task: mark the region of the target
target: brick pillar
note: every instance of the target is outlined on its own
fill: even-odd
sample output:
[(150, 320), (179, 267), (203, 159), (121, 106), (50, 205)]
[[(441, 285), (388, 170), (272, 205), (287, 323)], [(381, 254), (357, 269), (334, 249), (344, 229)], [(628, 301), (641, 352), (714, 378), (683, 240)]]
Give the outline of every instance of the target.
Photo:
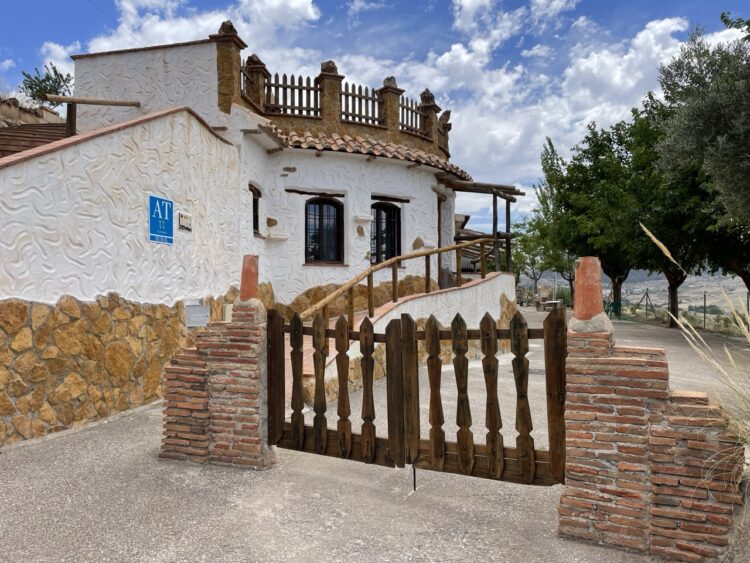
[(341, 116), (341, 84), (344, 78), (343, 75), (339, 75), (335, 62), (330, 60), (321, 63), (321, 69), (320, 73), (315, 80), (320, 87), (321, 91), (320, 99), (321, 107), (321, 116), (324, 124), (324, 128), (330, 133), (337, 131), (339, 129)]
[(265, 373), (267, 368), (266, 347), (266, 309), (258, 299), (246, 301), (236, 301), (233, 307), (231, 323), (225, 323), (220, 327), (213, 327), (212, 338), (198, 342), (198, 349), (205, 353), (208, 365), (209, 417), (209, 459), (212, 463), (251, 467), (257, 469), (265, 469), (274, 463), (275, 459), (267, 439), (267, 394)]
[[(196, 334), (196, 347), (179, 352), (165, 369), (164, 434), (160, 457), (203, 463), (207, 462), (264, 470), (275, 462), (274, 452), (268, 444), (267, 428), (268, 424), (266, 377), (267, 370), (266, 311), (260, 300), (250, 297), (235, 301), (231, 323), (214, 322)], [(257, 288), (257, 257), (246, 257), (243, 263), (242, 288), (243, 295), (249, 295), (253, 287)]]
[(179, 351), (165, 368), (163, 381), (164, 387), (163, 434), (160, 457), (203, 463), (208, 461), (209, 440), (208, 395), (206, 362), (195, 348)]
[(241, 97), (241, 50), (248, 47), (239, 36), (231, 21), (228, 20), (222, 23), (218, 33), (208, 37), (216, 43), (217, 53), (218, 101), (218, 108), (225, 113), (230, 113), (232, 103), (240, 103)]
[(404, 90), (397, 87), (396, 81), (394, 77), (387, 77), (384, 81), (382, 87), (376, 91), (380, 102), (381, 116), (383, 120), (383, 125), (387, 127), (389, 140), (395, 140), (400, 138), (400, 110), (399, 106), (401, 97), (404, 92)]
[[(601, 307), (601, 271), (597, 259), (582, 259), (577, 262), (575, 311), (569, 327), (566, 366), (566, 481), (559, 508), (559, 535), (686, 561), (698, 561), (704, 556), (719, 556), (723, 545), (727, 545), (734, 504), (740, 501), (735, 485), (731, 483), (729, 468), (741, 459), (736, 439), (726, 433), (726, 423), (715, 404), (712, 416), (706, 411), (708, 400), (705, 394), (670, 393), (668, 387), (669, 371), (664, 349), (615, 347), (611, 323), (603, 321)], [(718, 466), (708, 459), (721, 448), (732, 452), (734, 459)]]

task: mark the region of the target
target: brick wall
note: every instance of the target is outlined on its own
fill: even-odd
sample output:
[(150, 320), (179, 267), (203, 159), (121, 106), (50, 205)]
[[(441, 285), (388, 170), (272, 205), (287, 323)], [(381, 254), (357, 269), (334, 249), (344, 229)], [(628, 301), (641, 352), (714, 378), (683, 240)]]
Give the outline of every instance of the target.
[(164, 430), (161, 457), (203, 463), (207, 462), (260, 469), (268, 467), (274, 463), (273, 453), (267, 443), (267, 413), (265, 381), (266, 363), (266, 310), (258, 299), (234, 304), (232, 323), (211, 323), (206, 329), (196, 334), (196, 347), (180, 352), (165, 370)]
[(742, 460), (743, 452), (735, 439), (726, 432), (726, 420), (721, 416), (719, 405), (710, 403), (705, 393), (669, 392), (667, 357), (662, 349), (614, 347), (611, 333), (572, 333), (568, 335), (566, 418), (567, 463), (565, 488), (559, 507), (559, 531), (561, 535), (683, 561), (697, 561), (720, 556), (728, 544), (734, 514), (741, 500), (732, 481), (732, 472)]

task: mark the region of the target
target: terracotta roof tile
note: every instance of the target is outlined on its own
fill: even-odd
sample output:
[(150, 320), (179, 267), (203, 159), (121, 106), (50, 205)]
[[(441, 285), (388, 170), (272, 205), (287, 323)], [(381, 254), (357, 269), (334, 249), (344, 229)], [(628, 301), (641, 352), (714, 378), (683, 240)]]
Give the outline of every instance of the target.
[(467, 172), (451, 163), (445, 159), (418, 149), (371, 138), (364, 138), (358, 135), (353, 137), (336, 133), (329, 134), (321, 133), (314, 135), (307, 131), (300, 133), (291, 130), (288, 134), (282, 133), (280, 129), (272, 124), (261, 127), (264, 131), (272, 136), (282, 145), (291, 148), (299, 148), (371, 155), (418, 163), (433, 167), (455, 175), (458, 179), (471, 180), (471, 176)]
[(66, 123), (60, 123), (48, 124), (26, 124), (9, 127), (0, 127), (0, 158), (21, 152), (57, 141), (66, 137)]

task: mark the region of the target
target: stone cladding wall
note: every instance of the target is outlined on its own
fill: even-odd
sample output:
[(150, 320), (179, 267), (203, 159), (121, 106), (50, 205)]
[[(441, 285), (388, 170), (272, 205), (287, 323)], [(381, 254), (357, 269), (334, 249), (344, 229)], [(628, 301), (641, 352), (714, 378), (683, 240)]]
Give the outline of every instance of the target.
[[(82, 302), (70, 296), (62, 296), (55, 305), (12, 299), (0, 301), (0, 447), (75, 427), (158, 400), (162, 395), (161, 374), (164, 366), (178, 350), (192, 344), (194, 330), (186, 328), (183, 302), (170, 307), (162, 304), (142, 304), (129, 301), (113, 292), (90, 302)], [(233, 301), (238, 291), (233, 288), (224, 296), (208, 299), (214, 320), (220, 318), (223, 303)]]
[(160, 456), (165, 458), (264, 469), (275, 463), (273, 453), (267, 442), (266, 367), (266, 309), (258, 299), (252, 299), (246, 302), (235, 303), (231, 323), (211, 323), (207, 328), (196, 333), (196, 346), (179, 352), (165, 369), (164, 435)]
[(671, 560), (698, 561), (721, 557), (729, 543), (734, 516), (741, 502), (734, 479), (734, 472), (744, 459), (744, 452), (736, 438), (727, 432), (727, 423), (718, 404), (710, 402), (704, 393), (670, 391), (668, 367), (664, 350), (613, 346), (612, 333), (568, 333), (566, 413), (566, 482), (559, 508), (559, 531), (561, 535), (637, 551)]

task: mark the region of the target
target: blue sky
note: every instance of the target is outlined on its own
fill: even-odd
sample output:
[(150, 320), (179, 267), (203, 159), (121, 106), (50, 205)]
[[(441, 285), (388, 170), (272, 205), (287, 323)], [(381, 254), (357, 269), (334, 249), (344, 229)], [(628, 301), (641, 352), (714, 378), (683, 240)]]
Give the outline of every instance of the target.
[[(379, 86), (385, 76), (395, 75), (400, 86), (415, 98), (423, 88), (430, 87), (443, 109), (452, 109), (451, 147), (454, 161), (479, 180), (512, 183), (529, 188), (540, 176), (539, 155), (545, 136), (550, 136), (563, 154), (582, 137), (586, 124), (593, 120), (604, 126), (624, 118), (648, 90), (658, 90), (658, 65), (676, 54), (691, 25), (701, 24), (714, 41), (733, 39), (718, 20), (721, 10), (750, 17), (747, 1), (649, 0), (610, 1), (590, 0), (332, 0), (66, 0), (62, 9), (60, 1), (39, 0), (31, 6), (23, 2), (4, 2), (0, 38), (0, 92), (12, 93), (21, 79), (20, 72), (51, 61), (72, 73), (70, 54), (198, 39), (216, 31), (220, 22), (230, 17), (249, 46), (246, 55), (256, 51), (272, 71), (317, 74), (320, 61), (333, 58), (344, 75), (365, 85)], [(472, 225), (482, 228), (488, 221), (487, 199), (466, 193), (459, 202), (459, 210), (473, 214)], [(534, 197), (527, 197), (517, 208), (519, 216), (533, 205)]]

